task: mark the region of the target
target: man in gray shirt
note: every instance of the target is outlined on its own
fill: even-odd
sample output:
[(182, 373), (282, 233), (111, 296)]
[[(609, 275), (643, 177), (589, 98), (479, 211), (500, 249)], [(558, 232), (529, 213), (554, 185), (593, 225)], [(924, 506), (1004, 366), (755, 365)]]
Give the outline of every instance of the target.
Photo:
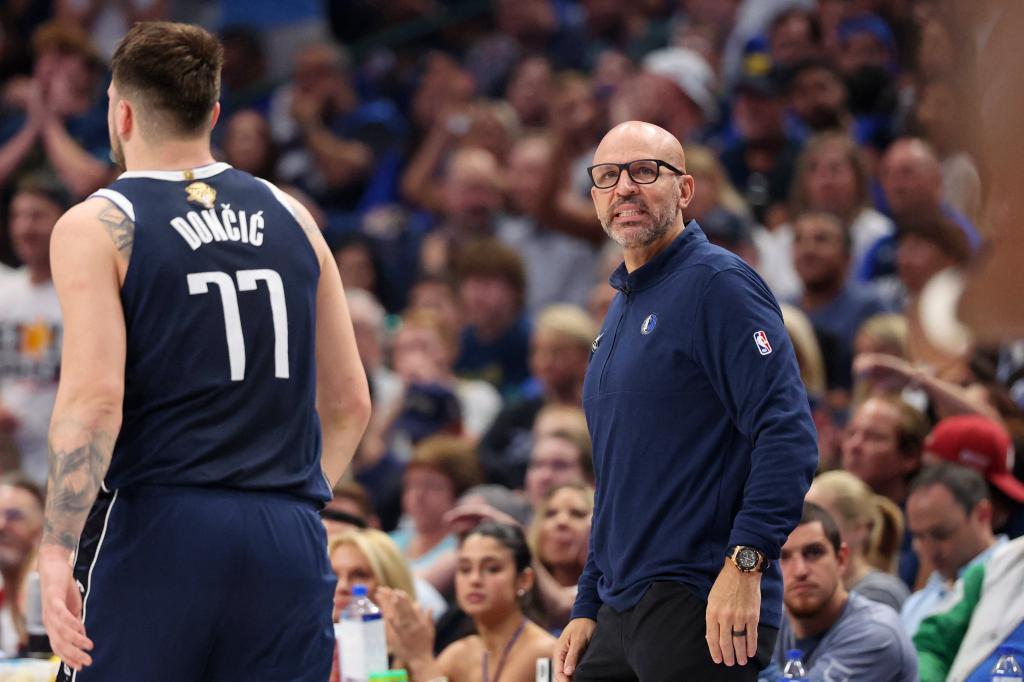
[(808, 679), (814, 682), (853, 682), (864, 680), (875, 682), (917, 682), (917, 658), (912, 642), (903, 630), (897, 613), (888, 607), (847, 591), (842, 582), (843, 569), (849, 557), (849, 548), (841, 542), (837, 524), (823, 509), (812, 503), (805, 503), (800, 525), (791, 533), (781, 551), (780, 562), (783, 577), (786, 614), (777, 641), (772, 664), (760, 675), (761, 682), (776, 682), (786, 661), (786, 651), (800, 648)]

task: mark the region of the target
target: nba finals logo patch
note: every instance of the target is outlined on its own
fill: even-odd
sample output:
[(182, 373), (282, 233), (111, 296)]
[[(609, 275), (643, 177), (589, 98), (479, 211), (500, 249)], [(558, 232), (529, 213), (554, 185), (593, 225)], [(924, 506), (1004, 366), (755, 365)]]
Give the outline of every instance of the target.
[(763, 357), (772, 353), (772, 348), (766, 334), (763, 330), (758, 330), (753, 336), (755, 342), (759, 352)]
[(187, 195), (187, 201), (199, 204), (208, 209), (214, 209), (216, 198), (216, 191), (204, 182), (193, 182), (185, 188)]
[(641, 332), (643, 335), (647, 335), (654, 331), (657, 325), (657, 315), (653, 313), (646, 317), (642, 324), (641, 328)]

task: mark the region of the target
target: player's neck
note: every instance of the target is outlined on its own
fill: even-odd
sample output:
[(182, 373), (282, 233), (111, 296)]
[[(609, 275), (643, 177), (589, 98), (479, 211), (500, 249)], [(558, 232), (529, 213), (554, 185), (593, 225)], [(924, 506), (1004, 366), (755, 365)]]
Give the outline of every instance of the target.
[(124, 149), (126, 169), (130, 171), (165, 171), (186, 170), (201, 167), (215, 162), (208, 139), (197, 139), (193, 140), (175, 140), (162, 143), (157, 147), (151, 147), (142, 144)]

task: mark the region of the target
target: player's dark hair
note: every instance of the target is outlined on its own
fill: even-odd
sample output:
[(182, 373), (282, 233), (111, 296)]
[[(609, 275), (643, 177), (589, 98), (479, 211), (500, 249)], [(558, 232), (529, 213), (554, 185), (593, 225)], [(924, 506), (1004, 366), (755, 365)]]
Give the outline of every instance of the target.
[(139, 22), (132, 27), (118, 45), (111, 62), (114, 85), (122, 95), (140, 101), (148, 114), (155, 116), (158, 122), (166, 124), (169, 132), (188, 135), (199, 133), (209, 124), (212, 110), (219, 97), (223, 50), (218, 40), (199, 26), (168, 22)]

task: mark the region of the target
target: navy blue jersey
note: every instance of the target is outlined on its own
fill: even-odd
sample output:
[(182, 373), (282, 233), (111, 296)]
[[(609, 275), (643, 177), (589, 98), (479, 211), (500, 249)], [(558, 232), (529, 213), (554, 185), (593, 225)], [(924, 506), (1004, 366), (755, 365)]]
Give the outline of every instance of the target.
[(320, 467), (321, 433), (315, 406), (315, 318), (319, 265), (316, 254), (284, 195), (270, 184), (220, 162), (188, 172), (128, 172), (97, 194), (119, 206), (135, 223), (134, 242), (121, 294), (127, 331), (127, 349), (123, 422), (104, 485), (109, 490), (136, 485), (214, 486), (246, 490), (281, 491), (320, 501), (330, 499), (330, 489)]

